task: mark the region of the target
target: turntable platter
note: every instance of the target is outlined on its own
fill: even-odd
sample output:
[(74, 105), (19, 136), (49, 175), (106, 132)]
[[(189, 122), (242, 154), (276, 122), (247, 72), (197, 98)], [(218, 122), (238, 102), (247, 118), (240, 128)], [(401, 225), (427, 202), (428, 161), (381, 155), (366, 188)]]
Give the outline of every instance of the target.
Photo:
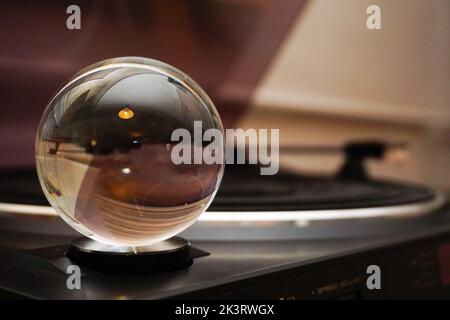
[(275, 176), (245, 175), (244, 172), (234, 172), (227, 167), (227, 173), (224, 177), (221, 187), (211, 207), (212, 211), (258, 211), (305, 210), (342, 209), (380, 207), (420, 203), (432, 200), (435, 196), (435, 192), (428, 188), (420, 186), (404, 185), (399, 183), (364, 180), (345, 180), (328, 177), (315, 177), (301, 176), (285, 173), (281, 173)]
[[(282, 172), (274, 176), (262, 176), (258, 174), (259, 168), (246, 165), (227, 165), (221, 188), (207, 212), (201, 216), (201, 221), (285, 221), (338, 219), (406, 216), (414, 216), (427, 213), (443, 205), (445, 198), (442, 194), (427, 187), (384, 181), (338, 179), (333, 177), (303, 176)], [(34, 168), (23, 168), (0, 172), (0, 212), (46, 215), (54, 215), (42, 191)]]
[[(347, 180), (324, 177), (300, 176), (288, 173), (280, 173), (275, 176), (259, 176), (259, 169), (248, 166), (227, 166), (222, 184), (216, 197), (207, 212), (202, 215), (198, 222), (183, 232), (182, 236), (192, 240), (243, 240), (327, 238), (365, 236), (396, 233), (400, 230), (406, 232), (422, 228), (429, 223), (433, 223), (435, 212), (445, 204), (446, 198), (443, 194), (422, 186), (412, 186), (398, 183), (364, 180)], [(67, 227), (48, 204), (41, 190), (34, 168), (26, 168), (0, 172), (0, 228), (6, 230), (47, 234), (76, 235), (74, 231)]]
[(19, 168), (21, 169), (3, 170), (0, 174), (0, 202), (7, 203), (12, 203), (34, 205), (49, 206), (48, 202), (45, 197), (40, 186), (35, 168)]
[[(418, 203), (422, 203), (433, 199), (436, 195), (434, 191), (422, 186), (416, 186), (390, 182), (346, 180), (324, 177), (299, 176), (287, 173), (281, 173), (275, 176), (264, 176), (252, 174), (245, 174), (246, 170), (236, 170), (236, 166), (228, 166), (220, 189), (214, 201), (211, 205), (210, 211), (264, 211), (307, 210), (340, 209), (380, 207)], [(48, 203), (39, 184), (35, 168), (23, 168), (1, 172), (0, 187), (0, 202), (7, 203), (48, 206)]]

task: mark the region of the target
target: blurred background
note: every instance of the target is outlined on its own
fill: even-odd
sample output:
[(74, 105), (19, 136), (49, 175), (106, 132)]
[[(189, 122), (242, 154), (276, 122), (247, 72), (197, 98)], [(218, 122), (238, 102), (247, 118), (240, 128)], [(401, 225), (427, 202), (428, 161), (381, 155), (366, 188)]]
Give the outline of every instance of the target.
[[(198, 82), (215, 102), (226, 127), (280, 128), (281, 145), (340, 145), (352, 140), (373, 139), (408, 142), (408, 153), (400, 157), (370, 162), (369, 170), (373, 176), (423, 183), (450, 189), (450, 2), (446, 0), (340, 0), (219, 0), (177, 1), (3, 1), (0, 5), (0, 98), (2, 102), (0, 117), (0, 169), (34, 165), (34, 138), (40, 116), (51, 97), (64, 82), (80, 69), (100, 60), (120, 56), (142, 56), (161, 60), (183, 70)], [(281, 167), (295, 172), (324, 173), (333, 174), (343, 161), (342, 155), (281, 154)], [(367, 7), (376, 3), (381, 9), (382, 30), (370, 30), (366, 27)], [(66, 26), (67, 6), (77, 4), (81, 10), (81, 30), (69, 30)]]

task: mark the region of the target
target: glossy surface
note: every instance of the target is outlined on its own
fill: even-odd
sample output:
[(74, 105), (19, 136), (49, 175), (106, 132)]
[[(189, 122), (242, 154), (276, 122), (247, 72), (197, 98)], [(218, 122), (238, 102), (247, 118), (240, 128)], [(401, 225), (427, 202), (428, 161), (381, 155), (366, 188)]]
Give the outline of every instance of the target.
[(36, 162), (40, 183), (49, 202), (64, 220), (81, 233), (109, 245), (136, 246), (150, 245), (173, 236), (191, 225), (208, 206), (217, 191), (223, 172), (223, 164), (174, 164), (171, 158), (172, 149), (178, 142), (171, 141), (171, 134), (175, 129), (184, 128), (190, 132), (194, 131), (194, 121), (201, 121), (203, 130), (212, 128), (223, 130), (218, 113), (205, 92), (191, 79), (177, 69), (157, 61), (143, 58), (128, 57), (107, 60), (86, 68), (72, 78), (51, 100), (41, 120), (36, 141)]

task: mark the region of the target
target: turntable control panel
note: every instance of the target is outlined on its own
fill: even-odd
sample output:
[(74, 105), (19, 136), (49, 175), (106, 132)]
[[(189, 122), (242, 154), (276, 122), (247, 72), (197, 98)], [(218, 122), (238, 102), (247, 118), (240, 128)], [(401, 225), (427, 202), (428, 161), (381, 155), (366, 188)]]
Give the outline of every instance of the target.
[[(348, 299), (435, 298), (450, 297), (450, 236), (429, 239), (425, 242), (414, 242), (398, 246), (388, 247), (315, 263), (311, 265), (301, 266), (263, 276), (258, 279), (254, 279), (247, 285), (243, 283), (237, 288), (224, 288), (224, 292), (213, 295), (207, 298), (220, 299), (247, 299), (251, 297), (266, 299), (293, 300), (310, 299)], [(378, 288), (374, 286), (374, 268), (369, 266), (377, 268), (380, 283)]]

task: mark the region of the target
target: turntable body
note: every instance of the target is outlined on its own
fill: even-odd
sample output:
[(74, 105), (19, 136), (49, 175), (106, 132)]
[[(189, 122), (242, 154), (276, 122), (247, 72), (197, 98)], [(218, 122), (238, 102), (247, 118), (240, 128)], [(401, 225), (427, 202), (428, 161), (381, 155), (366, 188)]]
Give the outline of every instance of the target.
[[(44, 248), (19, 253), (15, 250), (2, 249), (0, 263), (0, 288), (3, 296), (42, 299), (151, 299), (186, 298), (217, 299), (221, 298), (240, 299), (266, 299), (415, 298), (450, 297), (450, 288), (448, 278), (448, 256), (450, 245), (450, 220), (448, 211), (439, 213), (434, 225), (412, 235), (405, 234), (388, 237), (359, 237), (355, 238), (264, 241), (192, 241), (193, 246), (210, 254), (196, 258), (192, 267), (187, 270), (159, 274), (134, 276), (105, 274), (82, 267), (81, 290), (68, 290), (66, 286), (67, 276), (66, 269), (71, 263), (64, 255), (67, 245), (51, 246), (67, 242), (69, 238), (6, 233), (2, 233), (1, 241), (28, 243), (30, 247)], [(382, 290), (369, 290), (366, 285), (367, 268), (372, 265), (380, 266)], [(270, 237), (270, 227), (266, 232)]]
[[(246, 177), (238, 169), (228, 168), (221, 190), (206, 216), (183, 233), (197, 251), (193, 266), (186, 270), (156, 274), (126, 275), (108, 274), (81, 266), (81, 290), (67, 290), (67, 267), (73, 263), (65, 255), (69, 243), (76, 236), (43, 202), (39, 203), (40, 196), (32, 192), (33, 179), (26, 172), (10, 174), (20, 182), (15, 195), (12, 178), (8, 180), (9, 194), (2, 195), (17, 202), (4, 205), (0, 218), (0, 291), (2, 296), (39, 299), (151, 299), (190, 298), (213, 299), (225, 298), (238, 299), (298, 299), (415, 298), (450, 297), (449, 263), (450, 249), (450, 213), (444, 194), (423, 187), (384, 182), (335, 180), (323, 177), (301, 177), (283, 173), (269, 183), (264, 177), (252, 174), (248, 167)], [(374, 265), (380, 267), (382, 290), (369, 290), (366, 284), (369, 275), (367, 267)]]

